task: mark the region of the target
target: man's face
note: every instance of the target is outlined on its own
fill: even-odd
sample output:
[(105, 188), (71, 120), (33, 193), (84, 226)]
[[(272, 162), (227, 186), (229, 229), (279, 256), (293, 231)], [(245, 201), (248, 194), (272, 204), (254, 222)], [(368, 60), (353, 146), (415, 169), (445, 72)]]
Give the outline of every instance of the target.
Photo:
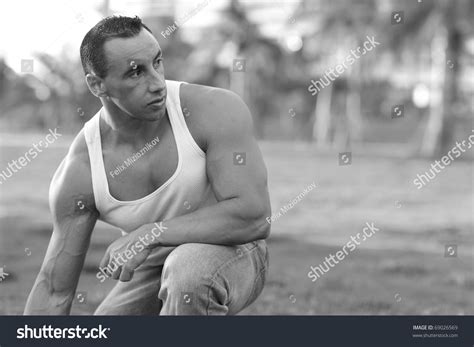
[(108, 66), (107, 76), (103, 79), (110, 99), (118, 108), (132, 118), (151, 121), (161, 119), (165, 114), (166, 88), (161, 49), (156, 39), (147, 30), (143, 29), (137, 36), (129, 38), (116, 38), (106, 42), (104, 46), (104, 50)]

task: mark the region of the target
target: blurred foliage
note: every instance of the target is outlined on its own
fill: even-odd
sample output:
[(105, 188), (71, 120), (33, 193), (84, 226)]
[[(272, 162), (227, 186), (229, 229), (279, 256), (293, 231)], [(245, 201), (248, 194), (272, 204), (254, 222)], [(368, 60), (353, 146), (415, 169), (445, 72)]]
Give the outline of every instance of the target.
[[(314, 141), (323, 146), (350, 147), (353, 142), (372, 140), (371, 126), (388, 135), (392, 133), (391, 106), (404, 103), (410, 115), (404, 126), (399, 126), (402, 141), (413, 141), (421, 154), (435, 155), (451, 144), (472, 120), (474, 87), (472, 78), (462, 78), (474, 69), (472, 43), (469, 51), (467, 42), (474, 39), (474, 2), (468, 0), (394, 1), (359, 0), (349, 3), (341, 0), (328, 3), (320, 0), (302, 0), (286, 20), (280, 41), (263, 36), (259, 21), (250, 21), (248, 2), (232, 0), (222, 12), (219, 24), (201, 28), (199, 42), (193, 45), (182, 40), (180, 29), (173, 33), (172, 39), (163, 40), (157, 36), (165, 54), (165, 70), (167, 78), (232, 89), (241, 94), (253, 113), (257, 137)], [(69, 61), (65, 55), (54, 57), (39, 53), (35, 58), (49, 71), (40, 80), (33, 74), (17, 75), (0, 59), (0, 126), (3, 130), (7, 123), (10, 129), (41, 128), (59, 125), (66, 131), (76, 132), (100, 107), (99, 101), (90, 94), (85, 83), (79, 60)], [(360, 59), (327, 88), (314, 97), (308, 91), (311, 79), (319, 79), (328, 68), (342, 62), (351, 50), (362, 44), (367, 36), (374, 36), (382, 44)], [(441, 101), (424, 108), (414, 104), (412, 100), (413, 89), (418, 84), (428, 85), (433, 96), (437, 93), (442, 95)], [(172, 17), (145, 17), (144, 20), (156, 34), (174, 21)], [(232, 60), (238, 57), (246, 59), (246, 71), (242, 80), (232, 72)], [(289, 50), (286, 39), (295, 33), (301, 38), (302, 48)], [(391, 25), (392, 11), (405, 11), (404, 24)], [(442, 76), (443, 85), (436, 85), (429, 80), (432, 74)], [(387, 137), (381, 134), (376, 141), (382, 141)], [(448, 60), (454, 64), (454, 68), (445, 65)], [(445, 60), (439, 64), (441, 55)]]

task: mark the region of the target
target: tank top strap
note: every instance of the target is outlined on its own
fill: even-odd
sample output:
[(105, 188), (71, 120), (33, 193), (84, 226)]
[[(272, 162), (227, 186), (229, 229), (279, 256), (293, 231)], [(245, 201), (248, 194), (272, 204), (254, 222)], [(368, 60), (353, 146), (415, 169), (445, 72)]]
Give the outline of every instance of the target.
[(104, 206), (104, 201), (106, 196), (108, 184), (104, 167), (100, 133), (100, 116), (102, 108), (84, 125), (84, 135), (88, 150), (90, 160), (92, 184), (93, 184), (93, 190), (96, 207)]
[(205, 157), (205, 154), (202, 150), (197, 144), (191, 134), (187, 126), (185, 118), (191, 116), (191, 112), (186, 108), (182, 108), (180, 97), (180, 88), (182, 84), (187, 84), (186, 82), (178, 81), (167, 80), (167, 97), (169, 100), (171, 107), (168, 109), (171, 114), (169, 114), (170, 120), (173, 124), (173, 129), (176, 130), (176, 140), (180, 145), (183, 141), (195, 151), (202, 157)]

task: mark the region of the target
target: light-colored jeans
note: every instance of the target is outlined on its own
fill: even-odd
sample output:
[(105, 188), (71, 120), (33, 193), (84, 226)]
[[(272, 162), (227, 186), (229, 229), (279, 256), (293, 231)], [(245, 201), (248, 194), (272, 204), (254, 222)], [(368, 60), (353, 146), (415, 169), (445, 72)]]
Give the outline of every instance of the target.
[(235, 246), (228, 246), (194, 243), (183, 244), (173, 249), (162, 266), (154, 266), (143, 264), (135, 272), (131, 282), (118, 282), (112, 290), (96, 310), (95, 315), (234, 315), (255, 301), (262, 291), (264, 286), (269, 265), (269, 257), (266, 243), (263, 239), (246, 244)]

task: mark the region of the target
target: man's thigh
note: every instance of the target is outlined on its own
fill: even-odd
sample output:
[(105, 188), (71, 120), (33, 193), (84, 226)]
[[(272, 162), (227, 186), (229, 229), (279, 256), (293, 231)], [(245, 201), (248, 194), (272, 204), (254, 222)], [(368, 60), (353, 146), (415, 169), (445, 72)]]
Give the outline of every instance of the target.
[[(206, 244), (183, 244), (171, 250), (163, 266), (157, 266), (148, 261), (136, 270), (131, 281), (127, 282), (118, 282), (96, 310), (94, 315), (141, 315), (176, 314), (169, 307), (172, 299), (186, 305), (185, 309), (192, 309), (187, 304), (185, 295), (197, 291), (202, 292), (202, 288), (219, 287), (221, 296), (217, 298), (210, 298), (211, 292), (206, 290), (205, 308), (200, 307), (200, 314), (235, 314), (251, 304), (259, 295), (263, 289), (268, 268), (268, 253), (265, 241), (260, 240), (243, 245), (235, 246), (225, 246)], [(165, 306), (163, 310), (163, 303), (166, 299)], [(163, 287), (162, 282), (166, 281)]]
[(268, 252), (264, 239), (238, 246), (227, 246), (197, 243), (184, 244), (175, 248), (165, 261), (161, 281), (161, 286), (159, 297), (164, 303), (160, 314), (165, 315), (197, 314), (210, 315), (236, 314), (252, 303), (260, 294), (263, 289), (268, 268)]
[(158, 296), (163, 265), (163, 257), (166, 257), (176, 248), (172, 247), (159, 247), (151, 252), (148, 258), (141, 266), (136, 269), (130, 282), (122, 282), (118, 281), (114, 288), (110, 292), (96, 310), (94, 314), (99, 315), (158, 315), (161, 309), (162, 303)]
[(123, 282), (117, 281), (117, 283), (107, 296), (95, 311), (94, 315), (158, 315), (161, 309), (162, 303), (158, 298), (158, 292), (160, 288), (160, 282), (162, 266), (156, 267), (141, 266), (135, 272), (131, 281), (127, 282)]

